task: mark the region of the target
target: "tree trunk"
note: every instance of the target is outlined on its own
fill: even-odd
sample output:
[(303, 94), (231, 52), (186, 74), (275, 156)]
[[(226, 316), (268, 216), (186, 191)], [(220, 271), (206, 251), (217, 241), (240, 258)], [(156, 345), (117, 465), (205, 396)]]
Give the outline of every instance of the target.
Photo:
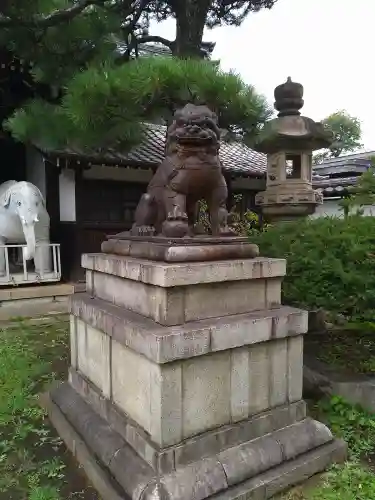
[(177, 0), (175, 9), (176, 21), (176, 38), (173, 50), (173, 55), (182, 58), (188, 58), (192, 57), (203, 58), (201, 47), (206, 19), (211, 0)]

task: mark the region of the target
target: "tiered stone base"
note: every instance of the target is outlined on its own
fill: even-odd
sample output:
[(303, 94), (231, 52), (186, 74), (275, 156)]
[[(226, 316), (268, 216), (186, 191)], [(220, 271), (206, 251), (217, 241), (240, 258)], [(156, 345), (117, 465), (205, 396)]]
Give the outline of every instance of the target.
[[(68, 447), (80, 462), (89, 478), (103, 500), (116, 500), (165, 499), (195, 500), (208, 498), (218, 500), (268, 499), (290, 487), (324, 470), (334, 462), (343, 461), (346, 456), (346, 444), (340, 440), (334, 440), (329, 430), (319, 422), (305, 418), (276, 431), (264, 434), (274, 427), (283, 409), (274, 412), (270, 411), (247, 422), (247, 426), (261, 436), (210, 455), (206, 447), (206, 457), (161, 475), (141, 458), (121, 435), (112, 428), (67, 382), (44, 396), (42, 401), (54, 426)], [(295, 405), (291, 411), (302, 417), (304, 410), (303, 405)], [(237, 424), (234, 428), (226, 430), (229, 435), (237, 429), (240, 435), (244, 425)], [(211, 435), (211, 442), (220, 442), (217, 433)]]
[(86, 472), (104, 500), (134, 499), (196, 500), (213, 499), (264, 499), (324, 469), (331, 463), (345, 458), (346, 444), (334, 440), (329, 428), (307, 417), (302, 395), (303, 333), (307, 332), (307, 312), (280, 305), (281, 281), (285, 271), (285, 261), (258, 258), (227, 261), (166, 263), (117, 255), (96, 254), (83, 256), (83, 265), (87, 270), (87, 293), (74, 295), (71, 306), (71, 366), (69, 380), (42, 398), (52, 421), (67, 444), (85, 468)]

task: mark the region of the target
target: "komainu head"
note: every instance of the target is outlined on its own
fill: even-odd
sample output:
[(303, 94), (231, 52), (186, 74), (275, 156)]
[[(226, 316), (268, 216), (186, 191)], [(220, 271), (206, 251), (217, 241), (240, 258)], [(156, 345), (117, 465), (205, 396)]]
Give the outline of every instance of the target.
[(167, 138), (167, 142), (187, 147), (207, 147), (218, 146), (220, 138), (220, 130), (218, 127), (218, 120), (217, 115), (204, 105), (187, 104), (181, 109), (175, 112), (173, 123), (168, 129)]

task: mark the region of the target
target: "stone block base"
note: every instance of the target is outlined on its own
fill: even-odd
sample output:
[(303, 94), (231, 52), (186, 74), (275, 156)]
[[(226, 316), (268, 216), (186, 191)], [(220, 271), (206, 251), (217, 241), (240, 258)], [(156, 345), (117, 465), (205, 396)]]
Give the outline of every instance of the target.
[(175, 327), (165, 327), (131, 312), (95, 298), (81, 294), (72, 300), (71, 335), (71, 367), (100, 391), (103, 398), (114, 404), (142, 427), (154, 442), (163, 447), (173, 445), (209, 430), (240, 421), (274, 408), (300, 401), (302, 397), (302, 331), (306, 330), (307, 316), (303, 311), (286, 307), (189, 323)]
[(257, 257), (259, 254), (258, 246), (250, 243), (246, 237), (227, 237), (217, 238), (209, 236), (176, 238), (156, 237), (145, 237), (133, 236), (125, 232), (112, 237), (102, 243), (102, 252), (112, 254), (145, 259), (150, 259), (154, 261), (175, 262), (199, 262), (230, 259), (245, 259)]
[(214, 500), (239, 500), (244, 498), (267, 499), (295, 484), (323, 470), (333, 462), (344, 460), (346, 455), (346, 445), (341, 441), (334, 440), (328, 428), (322, 424), (307, 418), (249, 441), (223, 449), (212, 455), (178, 467), (171, 472), (160, 475), (135, 452), (119, 433), (100, 417), (67, 382), (43, 396), (42, 401), (60, 435), (84, 467), (86, 473), (104, 500), (124, 500), (130, 498), (134, 500), (156, 499), (171, 500), (203, 500), (207, 498)]
[(86, 270), (87, 291), (91, 296), (147, 317), (160, 324), (168, 326), (179, 325), (192, 321), (216, 317), (222, 317), (280, 306), (281, 300), (281, 283), (285, 273), (285, 261), (281, 259), (271, 259), (263, 258), (227, 260), (208, 262), (168, 263), (107, 254), (91, 254), (82, 256), (82, 265)]

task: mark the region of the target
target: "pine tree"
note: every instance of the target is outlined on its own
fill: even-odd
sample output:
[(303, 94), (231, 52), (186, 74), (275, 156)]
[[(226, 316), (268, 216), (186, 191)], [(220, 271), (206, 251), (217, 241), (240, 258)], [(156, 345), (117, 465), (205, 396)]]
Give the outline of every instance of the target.
[[(18, 140), (37, 143), (46, 148), (57, 148), (72, 143), (80, 147), (112, 146), (128, 148), (139, 142), (146, 122), (167, 121), (176, 107), (187, 102), (205, 102), (218, 112), (221, 126), (229, 130), (231, 136), (241, 137), (250, 143), (258, 131), (260, 126), (271, 114), (264, 99), (256, 93), (253, 87), (245, 84), (236, 74), (226, 74), (211, 62), (203, 59), (213, 51), (213, 44), (203, 42), (204, 27), (214, 27), (223, 24), (239, 25), (250, 12), (272, 7), (277, 0), (250, 0), (246, 1), (210, 0), (149, 1), (141, 0), (4, 0), (0, 9), (0, 45), (33, 64), (32, 71), (35, 82), (43, 82), (61, 89), (58, 101), (51, 102), (38, 98), (17, 109), (4, 125)], [(151, 20), (163, 20), (172, 17), (176, 20), (176, 40), (169, 40), (149, 34)], [(138, 58), (143, 43), (156, 42), (165, 46), (174, 57)]]

